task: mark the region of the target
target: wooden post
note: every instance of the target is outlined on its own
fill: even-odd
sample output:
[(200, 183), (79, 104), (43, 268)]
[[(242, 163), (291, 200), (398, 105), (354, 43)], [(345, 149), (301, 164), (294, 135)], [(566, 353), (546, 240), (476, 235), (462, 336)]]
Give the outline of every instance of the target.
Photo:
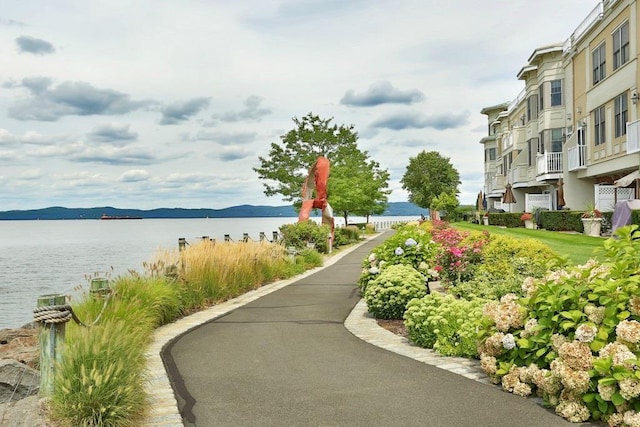
[(247, 233), (243, 233), (243, 242), (245, 242), (245, 243), (249, 241), (249, 234)]
[[(54, 368), (55, 364), (62, 361), (63, 348), (65, 337), (65, 322), (60, 323), (46, 323), (42, 324), (39, 338), (40, 340), (40, 394), (43, 396), (52, 396), (54, 389), (54, 379), (55, 373)], [(66, 296), (57, 294), (38, 296), (37, 307), (42, 307), (62, 305), (66, 304)]]
[(225, 234), (224, 237), (224, 241), (227, 242), (231, 241), (230, 235), (229, 234)]
[(210, 236), (202, 236), (202, 240), (204, 241), (208, 241), (210, 240), (209, 237)]
[(264, 232), (260, 232), (259, 237), (259, 239), (262, 243), (262, 241), (266, 240), (266, 236)]
[(273, 240), (272, 240), (274, 243), (278, 241), (278, 237), (279, 235), (277, 231), (274, 231), (272, 232)]
[(179, 251), (182, 252), (186, 247), (186, 239), (184, 238), (179, 238), (178, 241)]
[(103, 298), (110, 292), (109, 283), (108, 279), (104, 278), (92, 278), (90, 286), (90, 294), (97, 298)]

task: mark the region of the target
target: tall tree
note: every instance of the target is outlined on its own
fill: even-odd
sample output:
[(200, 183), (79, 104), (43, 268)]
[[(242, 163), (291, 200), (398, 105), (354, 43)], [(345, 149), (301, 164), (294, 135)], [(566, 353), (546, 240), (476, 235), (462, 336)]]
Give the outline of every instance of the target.
[(459, 193), (458, 186), (460, 183), (460, 177), (458, 172), (450, 162), (449, 158), (441, 156), (438, 152), (434, 151), (427, 152), (423, 151), (415, 157), (410, 158), (406, 171), (401, 180), (402, 188), (408, 191), (409, 195), (409, 201), (423, 208), (432, 208), (433, 199), (443, 193), (451, 194), (455, 195)]
[(280, 143), (272, 143), (267, 157), (259, 156), (260, 166), (254, 169), (263, 181), (265, 195), (270, 196), (280, 194), (284, 201), (290, 201), (298, 208), (302, 202), (301, 189), (309, 169), (320, 155), (327, 157), (331, 163), (331, 167), (328, 188), (328, 200), (333, 209), (346, 219), (350, 215), (365, 215), (363, 209), (373, 211), (383, 204), (386, 209), (388, 190), (388, 172), (381, 169), (378, 163), (368, 158), (367, 152), (359, 150), (357, 143), (358, 136), (353, 126), (336, 125), (332, 123), (332, 119), (324, 119), (310, 113), (301, 119), (294, 118), (295, 128), (280, 137)]
[(332, 169), (329, 186), (330, 203), (336, 213), (342, 216), (346, 225), (349, 214), (368, 217), (373, 214), (383, 213), (387, 206), (389, 192), (388, 186), (389, 174), (387, 170), (381, 169), (379, 163), (368, 159), (366, 151), (362, 152), (358, 151), (337, 160)]

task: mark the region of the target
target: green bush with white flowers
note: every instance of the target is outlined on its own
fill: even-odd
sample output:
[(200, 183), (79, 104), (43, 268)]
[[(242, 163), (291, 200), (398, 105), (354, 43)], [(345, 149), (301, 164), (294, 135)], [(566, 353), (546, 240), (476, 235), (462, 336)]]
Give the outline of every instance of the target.
[(408, 265), (418, 270), (428, 279), (437, 278), (437, 272), (434, 268), (434, 260), (439, 246), (431, 240), (431, 236), (426, 227), (421, 227), (410, 225), (404, 225), (399, 227), (396, 233), (382, 244), (375, 248), (362, 263), (363, 271), (359, 281), (360, 288), (363, 293), (369, 282), (376, 277), (386, 266), (399, 264)]
[(402, 319), (407, 303), (414, 298), (420, 298), (426, 295), (427, 291), (425, 282), (425, 278), (421, 273), (411, 266), (402, 264), (396, 264), (384, 268), (375, 279), (371, 280), (366, 287), (363, 296), (367, 304), (369, 312), (377, 318), (382, 319)]
[(483, 313), (482, 309), (487, 300), (477, 299), (470, 301), (439, 293), (433, 293), (419, 299), (414, 299), (410, 301), (404, 314), (404, 319), (409, 339), (416, 344), (422, 347), (435, 349), (440, 355), (455, 356), (473, 358), (477, 357), (477, 337), (476, 326)]

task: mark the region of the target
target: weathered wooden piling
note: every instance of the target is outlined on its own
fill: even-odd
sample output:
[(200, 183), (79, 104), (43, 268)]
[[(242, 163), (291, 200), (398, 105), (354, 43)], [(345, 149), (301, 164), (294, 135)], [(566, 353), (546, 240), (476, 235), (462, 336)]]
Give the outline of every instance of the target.
[(186, 247), (186, 239), (184, 238), (180, 238), (178, 239), (178, 243), (179, 251), (182, 252)]
[(92, 278), (90, 285), (90, 293), (93, 297), (98, 298), (103, 298), (110, 293), (109, 283), (108, 279), (104, 278)]
[[(55, 365), (62, 361), (63, 349), (65, 338), (66, 320), (61, 322), (45, 321), (41, 321), (40, 342), (40, 394), (43, 396), (52, 396), (54, 389)], [(64, 306), (66, 303), (66, 296), (57, 294), (39, 296), (36, 307), (44, 309), (48, 307)]]

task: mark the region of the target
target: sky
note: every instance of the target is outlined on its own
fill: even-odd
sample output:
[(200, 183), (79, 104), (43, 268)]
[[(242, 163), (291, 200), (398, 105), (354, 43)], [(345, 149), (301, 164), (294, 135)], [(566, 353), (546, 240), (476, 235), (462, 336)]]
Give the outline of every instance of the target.
[(480, 1), (386, 0), (173, 0), (3, 0), (0, 19), (0, 211), (54, 206), (140, 208), (221, 208), (245, 204), (278, 206), (288, 204), (279, 196), (265, 197), (264, 187), (253, 167), (259, 166), (259, 156), (268, 157), (270, 146), (295, 127), (293, 119), (312, 113), (340, 125), (354, 125), (359, 147), (390, 173), (390, 202), (408, 201), (400, 181), (411, 158), (423, 151), (439, 151), (461, 174), (459, 201), (472, 205), (483, 186), (483, 149), (479, 139), (487, 135), (487, 119), (480, 109), (513, 100), (525, 85), (516, 75), (537, 47), (564, 42), (599, 2), (595, 0), (493, 0)]

